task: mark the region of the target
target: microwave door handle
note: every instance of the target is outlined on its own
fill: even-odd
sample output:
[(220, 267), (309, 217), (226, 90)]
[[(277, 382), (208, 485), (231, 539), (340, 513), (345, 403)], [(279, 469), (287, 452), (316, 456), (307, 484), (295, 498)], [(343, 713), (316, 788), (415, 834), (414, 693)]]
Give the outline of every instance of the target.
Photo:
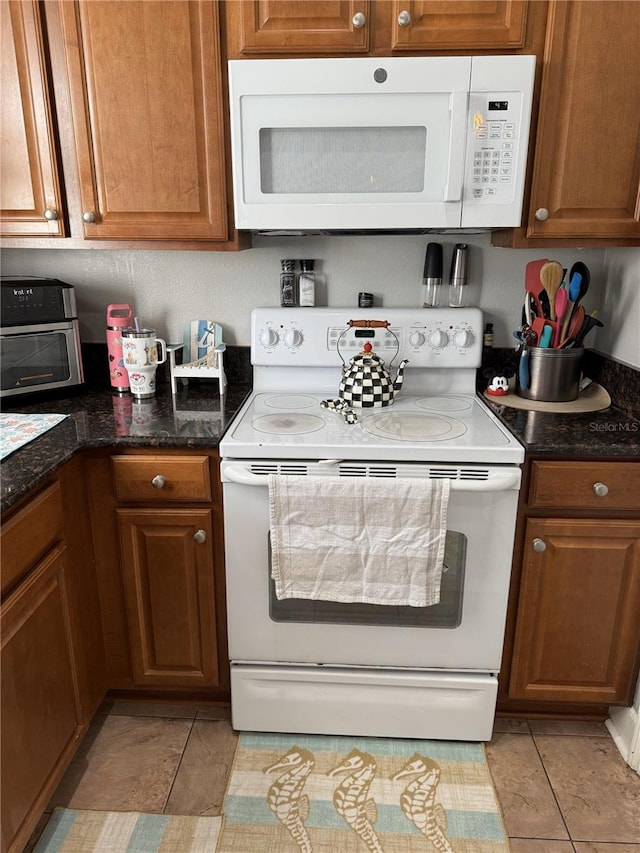
[[(490, 492), (516, 489), (520, 487), (521, 473), (519, 467), (511, 470), (494, 475), (488, 481), (476, 480), (451, 480), (450, 487), (451, 491), (468, 492)], [(253, 474), (244, 467), (229, 465), (224, 468), (222, 480), (243, 485), (264, 487), (268, 485), (269, 474)]]
[(467, 118), (468, 114), (468, 92), (453, 92), (450, 97), (450, 132), (448, 158), (447, 178), (444, 201), (461, 201), (465, 162)]

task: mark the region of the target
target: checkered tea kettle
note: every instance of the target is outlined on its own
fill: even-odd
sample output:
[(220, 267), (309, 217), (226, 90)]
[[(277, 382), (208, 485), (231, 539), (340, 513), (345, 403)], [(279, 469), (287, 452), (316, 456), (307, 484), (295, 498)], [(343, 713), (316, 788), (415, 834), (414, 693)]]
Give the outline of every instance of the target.
[(404, 379), (404, 369), (409, 360), (403, 360), (398, 368), (395, 380), (392, 379), (382, 359), (373, 352), (371, 343), (365, 342), (363, 350), (346, 364), (340, 352), (340, 340), (349, 328), (357, 327), (366, 328), (386, 328), (396, 341), (396, 352), (391, 360), (395, 358), (399, 350), (399, 341), (394, 332), (388, 328), (390, 322), (382, 320), (350, 320), (347, 327), (338, 338), (338, 352), (343, 363), (341, 380), (339, 387), (339, 397), (354, 407), (384, 407), (393, 404), (395, 393), (399, 391)]

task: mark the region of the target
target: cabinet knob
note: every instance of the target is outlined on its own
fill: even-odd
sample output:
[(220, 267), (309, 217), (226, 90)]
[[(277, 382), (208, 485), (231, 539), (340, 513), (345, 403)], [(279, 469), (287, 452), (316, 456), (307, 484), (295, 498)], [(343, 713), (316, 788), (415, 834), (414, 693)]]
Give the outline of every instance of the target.
[(194, 541), (198, 544), (203, 544), (206, 540), (206, 532), (201, 529), (195, 532), (193, 537)]
[(411, 22), (411, 15), (409, 11), (404, 10), (399, 13), (397, 18), (397, 22), (400, 27), (407, 27)]
[(85, 211), (82, 216), (83, 221), (86, 223), (96, 223), (96, 216), (94, 212), (90, 211)]
[(156, 489), (162, 489), (166, 483), (166, 479), (163, 475), (159, 474), (155, 476), (151, 481), (151, 485)]
[(599, 497), (604, 497), (608, 494), (609, 490), (607, 485), (600, 482), (598, 482), (593, 485), (593, 490), (595, 494)]
[(58, 219), (58, 213), (56, 209), (50, 208), (44, 209), (44, 218), (49, 221), (54, 221)]
[(549, 213), (548, 209), (544, 208), (540, 208), (535, 211), (535, 219), (539, 221), (545, 221), (549, 218)]
[(360, 29), (364, 27), (366, 23), (366, 17), (361, 11), (353, 15), (352, 24), (355, 29)]
[(546, 544), (543, 539), (538, 538), (534, 538), (532, 545), (534, 551), (539, 552), (544, 552), (546, 549)]

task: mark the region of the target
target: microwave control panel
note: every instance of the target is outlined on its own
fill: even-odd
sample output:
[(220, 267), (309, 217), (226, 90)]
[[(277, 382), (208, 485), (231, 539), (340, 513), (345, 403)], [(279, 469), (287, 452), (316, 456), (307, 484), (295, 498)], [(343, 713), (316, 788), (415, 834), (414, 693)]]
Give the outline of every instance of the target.
[(472, 93), (470, 97), (470, 127), (468, 132), (467, 163), (465, 186), (465, 197), (486, 203), (504, 204), (513, 202), (518, 172), (518, 154), (521, 138), (522, 94), (515, 92), (497, 93)]

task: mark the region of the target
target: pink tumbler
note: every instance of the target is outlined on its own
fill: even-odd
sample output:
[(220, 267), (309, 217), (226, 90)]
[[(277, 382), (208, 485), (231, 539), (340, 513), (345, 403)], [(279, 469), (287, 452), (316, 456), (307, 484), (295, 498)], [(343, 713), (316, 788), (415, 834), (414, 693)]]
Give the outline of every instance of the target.
[(122, 341), (122, 329), (133, 326), (133, 308), (127, 304), (110, 304), (107, 309), (107, 326), (106, 337), (108, 352), (110, 379), (112, 389), (122, 394), (129, 392), (129, 379), (127, 371), (124, 365)]

